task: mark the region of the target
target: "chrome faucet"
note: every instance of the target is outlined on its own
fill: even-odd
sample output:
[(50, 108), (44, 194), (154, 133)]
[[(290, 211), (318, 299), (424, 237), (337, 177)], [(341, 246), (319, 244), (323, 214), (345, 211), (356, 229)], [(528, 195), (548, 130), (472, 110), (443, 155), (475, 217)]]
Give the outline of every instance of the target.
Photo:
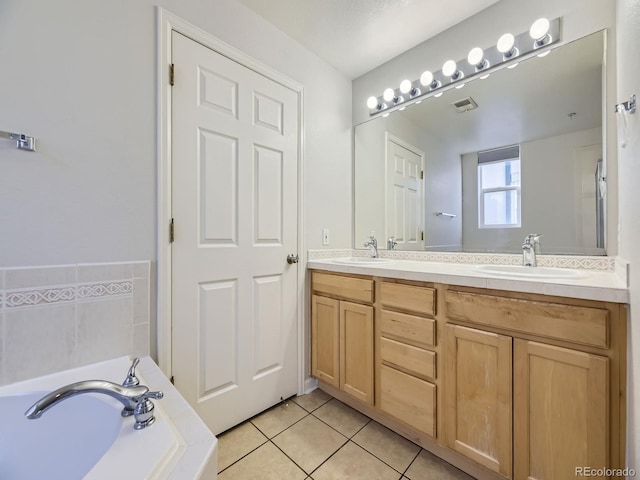
[[(107, 395), (119, 401), (124, 407), (121, 413), (123, 417), (134, 415), (136, 420), (134, 428), (138, 430), (150, 425), (156, 420), (153, 414), (154, 405), (149, 398), (160, 399), (164, 396), (162, 392), (150, 392), (148, 387), (141, 385), (119, 385), (115, 383), (103, 380), (86, 380), (64, 386), (46, 395), (36, 402), (25, 412), (25, 416), (30, 419), (38, 419), (49, 409), (61, 402), (77, 395), (88, 393), (98, 393)], [(135, 377), (134, 369), (138, 362), (136, 358), (126, 378)]]
[(374, 234), (370, 236), (370, 241), (365, 243), (364, 246), (370, 248), (371, 257), (374, 258), (378, 258), (377, 241)]
[(523, 257), (523, 266), (529, 266), (533, 267), (537, 266), (537, 260), (536, 255), (540, 253), (540, 240), (541, 234), (530, 234), (526, 236), (522, 245)]
[(388, 250), (394, 250), (398, 243), (395, 239), (395, 237), (391, 236), (393, 237), (389, 237), (387, 241), (387, 246)]

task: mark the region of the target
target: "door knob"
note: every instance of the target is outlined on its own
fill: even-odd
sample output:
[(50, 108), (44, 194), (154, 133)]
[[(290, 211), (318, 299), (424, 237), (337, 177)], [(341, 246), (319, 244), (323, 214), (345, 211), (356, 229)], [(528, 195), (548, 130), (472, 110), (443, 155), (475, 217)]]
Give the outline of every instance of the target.
[(289, 254), (287, 257), (287, 263), (289, 264), (293, 264), (298, 263), (299, 259), (299, 256), (296, 254)]

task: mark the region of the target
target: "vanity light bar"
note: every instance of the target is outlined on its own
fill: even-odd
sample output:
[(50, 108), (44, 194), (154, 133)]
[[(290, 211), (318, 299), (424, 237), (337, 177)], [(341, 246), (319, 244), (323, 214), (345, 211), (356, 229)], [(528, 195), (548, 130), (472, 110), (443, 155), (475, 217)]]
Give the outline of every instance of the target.
[[(434, 72), (424, 72), (420, 78), (410, 82), (405, 79), (397, 89), (387, 88), (382, 96), (370, 96), (367, 101), (370, 116), (381, 114), (385, 116), (391, 112), (407, 106), (432, 96), (439, 96), (446, 91), (454, 87), (461, 88), (469, 81), (479, 78), (485, 78), (491, 73), (506, 67), (514, 68), (518, 62), (533, 56), (543, 56), (549, 53), (549, 46), (560, 41), (561, 17), (551, 20), (539, 19), (534, 22), (530, 30), (515, 36), (506, 33), (500, 37), (498, 44), (478, 52), (479, 48), (474, 48), (469, 52), (469, 56), (457, 62), (449, 60), (444, 64), (442, 69)], [(474, 65), (471, 61), (478, 61)], [(539, 35), (538, 39), (533, 37)]]

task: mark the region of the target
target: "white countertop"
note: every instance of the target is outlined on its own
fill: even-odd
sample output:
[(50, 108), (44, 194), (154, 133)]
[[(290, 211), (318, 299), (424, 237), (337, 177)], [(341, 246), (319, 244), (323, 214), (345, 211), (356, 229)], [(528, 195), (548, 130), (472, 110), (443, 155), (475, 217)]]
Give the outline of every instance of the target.
[(629, 295), (625, 276), (614, 271), (580, 270), (584, 275), (579, 278), (526, 278), (491, 275), (480, 270), (477, 265), (405, 260), (392, 260), (386, 263), (375, 264), (349, 265), (335, 263), (333, 259), (316, 259), (307, 261), (307, 268), (338, 272), (444, 284), (548, 295), (621, 303), (629, 303)]

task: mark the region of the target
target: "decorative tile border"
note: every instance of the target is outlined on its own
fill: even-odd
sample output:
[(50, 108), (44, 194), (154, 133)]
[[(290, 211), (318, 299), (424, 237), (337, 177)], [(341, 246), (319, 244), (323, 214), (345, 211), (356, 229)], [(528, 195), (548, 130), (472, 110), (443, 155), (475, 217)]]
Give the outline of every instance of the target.
[(133, 291), (133, 283), (130, 279), (125, 281), (119, 281), (103, 283), (89, 284), (79, 285), (77, 288), (79, 299), (84, 298), (92, 298), (109, 296), (124, 295), (131, 294)]
[(150, 352), (150, 313), (151, 309), (150, 284), (150, 261), (124, 262), (0, 268), (0, 332), (5, 332), (0, 338), (0, 385), (124, 355), (145, 356)]
[(0, 303), (5, 308), (36, 306), (47, 304), (55, 304), (72, 302), (78, 299), (103, 297), (112, 296), (131, 295), (133, 291), (133, 282), (129, 280), (91, 284), (80, 284), (72, 286), (46, 287), (39, 289), (24, 289), (6, 290), (0, 294), (0, 298), (4, 298), (4, 303)]
[[(383, 258), (389, 258), (416, 261), (423, 261), (443, 263), (472, 264), (515, 265), (520, 265), (522, 261), (521, 255), (507, 254), (495, 254), (452, 252), (399, 251), (393, 251), (381, 250), (379, 255)], [(538, 265), (546, 267), (608, 271), (615, 271), (616, 257), (597, 256), (555, 255), (538, 255)], [(369, 256), (368, 250), (340, 249), (342, 250), (308, 250), (308, 260), (316, 260), (343, 257), (365, 257)]]

